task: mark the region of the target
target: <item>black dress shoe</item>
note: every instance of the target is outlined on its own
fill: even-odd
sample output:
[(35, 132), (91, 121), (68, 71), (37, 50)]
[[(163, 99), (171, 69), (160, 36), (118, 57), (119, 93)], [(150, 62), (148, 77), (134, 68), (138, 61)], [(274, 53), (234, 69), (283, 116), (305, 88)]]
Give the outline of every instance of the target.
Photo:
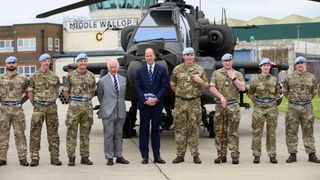
[(148, 158), (143, 158), (143, 161), (142, 159), (141, 164), (148, 164)]
[(5, 160), (0, 160), (0, 166), (7, 165), (7, 161)]
[(130, 162), (123, 157), (117, 157), (116, 159), (116, 163), (126, 164), (130, 164), (128, 163)]
[(155, 157), (154, 159), (154, 163), (165, 164), (166, 162), (159, 156), (160, 157)]
[(113, 162), (113, 158), (108, 158), (107, 163), (106, 164), (110, 166), (114, 164)]

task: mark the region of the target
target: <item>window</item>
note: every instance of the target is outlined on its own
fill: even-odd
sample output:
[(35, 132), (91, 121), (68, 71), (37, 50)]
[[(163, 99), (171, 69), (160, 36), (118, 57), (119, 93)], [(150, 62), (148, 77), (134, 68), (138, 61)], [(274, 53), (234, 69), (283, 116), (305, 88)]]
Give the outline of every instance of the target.
[(59, 38), (55, 38), (55, 44), (54, 42), (55, 51), (60, 51), (60, 39)]
[(152, 28), (140, 27), (136, 32), (135, 36), (134, 37), (134, 42), (148, 41), (153, 40), (161, 39), (169, 41), (175, 41), (177, 40), (177, 36), (175, 27), (164, 27), (158, 28), (160, 27)]
[(36, 66), (18, 66), (18, 73), (22, 74), (26, 76), (30, 76), (34, 73), (36, 72)]
[(6, 72), (6, 68), (4, 67), (0, 67), (0, 74), (4, 74)]
[(121, 44), (121, 31), (118, 31), (118, 47), (122, 47)]
[(48, 40), (48, 51), (53, 51), (53, 38), (49, 37)]
[(0, 52), (13, 52), (14, 50), (13, 44), (13, 40), (0, 40)]
[(18, 38), (18, 51), (35, 51), (36, 49), (36, 38)]

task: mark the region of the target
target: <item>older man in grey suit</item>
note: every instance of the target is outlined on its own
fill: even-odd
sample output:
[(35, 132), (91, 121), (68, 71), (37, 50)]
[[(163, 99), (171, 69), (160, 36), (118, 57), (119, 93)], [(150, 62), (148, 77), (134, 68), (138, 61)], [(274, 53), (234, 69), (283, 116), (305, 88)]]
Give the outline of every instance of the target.
[(116, 163), (129, 164), (129, 162), (122, 155), (122, 146), (123, 142), (122, 137), (122, 131), (126, 116), (125, 98), (126, 84), (126, 78), (118, 74), (119, 64), (117, 59), (112, 59), (108, 61), (108, 69), (109, 73), (99, 80), (97, 90), (97, 95), (101, 106), (98, 114), (99, 118), (102, 118), (104, 134), (104, 147), (105, 157), (107, 160), (107, 165), (113, 165), (113, 157), (116, 157)]

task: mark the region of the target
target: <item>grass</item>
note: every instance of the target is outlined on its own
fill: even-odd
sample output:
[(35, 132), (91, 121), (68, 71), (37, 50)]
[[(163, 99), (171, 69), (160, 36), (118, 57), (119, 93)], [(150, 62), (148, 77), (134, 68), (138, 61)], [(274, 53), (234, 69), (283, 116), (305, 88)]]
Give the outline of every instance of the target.
[[(320, 97), (318, 96), (316, 96), (312, 101), (314, 114), (315, 114), (316, 119), (320, 120)], [(288, 101), (284, 96), (281, 103), (278, 107), (279, 111), (282, 112), (287, 112)], [(244, 101), (249, 104), (252, 105), (252, 103), (246, 94), (244, 97)]]

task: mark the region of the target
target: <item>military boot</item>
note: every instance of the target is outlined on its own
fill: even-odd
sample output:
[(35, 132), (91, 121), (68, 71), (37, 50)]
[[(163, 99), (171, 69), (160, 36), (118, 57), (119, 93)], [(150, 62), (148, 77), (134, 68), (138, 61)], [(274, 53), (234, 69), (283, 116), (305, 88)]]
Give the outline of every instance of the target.
[(5, 160), (0, 160), (0, 166), (7, 165), (7, 161)]
[(276, 157), (270, 157), (270, 162), (273, 164), (277, 164), (278, 161), (277, 161)]
[(201, 164), (202, 163), (198, 155), (194, 156), (193, 157), (193, 162), (196, 164)]
[(82, 156), (81, 161), (80, 163), (86, 165), (92, 165), (93, 163), (94, 162), (90, 161), (88, 157), (83, 157)]
[(320, 163), (320, 161), (315, 154), (316, 153), (309, 153), (309, 159), (308, 160), (309, 162)]
[(37, 159), (32, 159), (31, 163), (30, 164), (31, 167), (35, 167), (39, 165), (39, 160)]
[(69, 166), (75, 166), (75, 157), (69, 157), (68, 167)]
[(26, 159), (22, 159), (20, 160), (19, 161), (21, 166), (29, 166), (29, 164), (27, 160)]
[(253, 164), (254, 163), (255, 164), (259, 164), (260, 162), (260, 156), (254, 156)]
[(239, 164), (239, 157), (232, 157), (232, 164)]
[(175, 164), (179, 163), (184, 162), (184, 157), (182, 156), (178, 156), (171, 162), (174, 164)]
[(223, 163), (227, 162), (227, 160), (226, 156), (218, 156), (214, 161), (215, 164)]
[(296, 154), (297, 153), (291, 153), (287, 160), (286, 159), (286, 163), (290, 163), (295, 162), (297, 161)]
[(62, 162), (57, 158), (51, 158), (51, 165), (60, 166), (62, 165)]

